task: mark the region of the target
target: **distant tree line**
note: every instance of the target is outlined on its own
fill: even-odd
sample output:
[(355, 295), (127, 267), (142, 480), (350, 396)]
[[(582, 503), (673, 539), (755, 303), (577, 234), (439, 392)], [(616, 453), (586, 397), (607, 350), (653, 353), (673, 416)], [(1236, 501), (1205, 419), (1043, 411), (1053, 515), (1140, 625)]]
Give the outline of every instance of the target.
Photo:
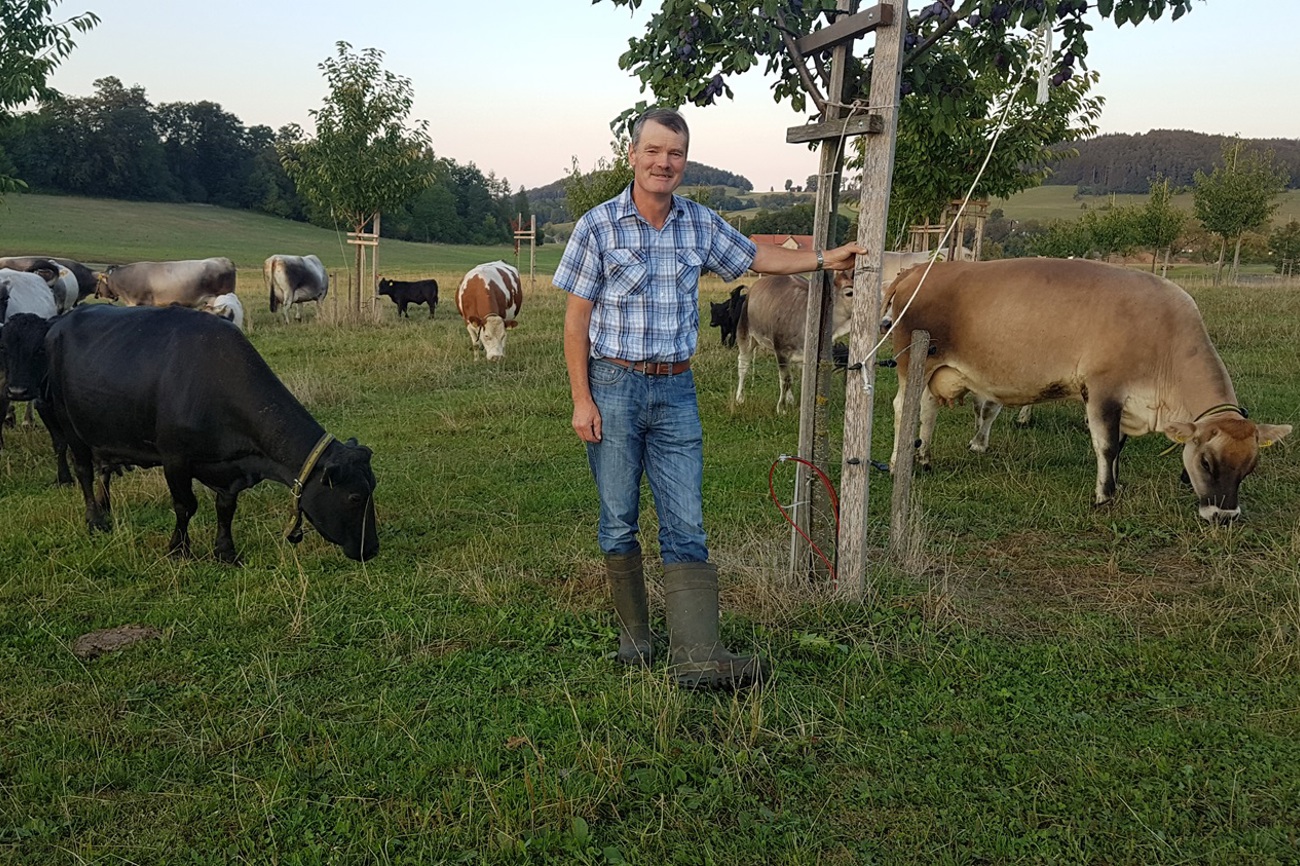
[[(1197, 171), (1209, 172), (1220, 159), (1225, 137), (1181, 130), (1154, 130), (1144, 134), (1108, 134), (1068, 143), (1078, 151), (1078, 156), (1059, 161), (1045, 184), (1076, 186), (1081, 195), (1101, 195), (1113, 193), (1146, 194), (1151, 181), (1158, 177), (1168, 179), (1175, 189), (1192, 186)], [(1300, 188), (1300, 140), (1290, 139), (1255, 140), (1243, 139), (1242, 143), (1250, 149), (1272, 151), (1277, 164), (1289, 174), (1289, 188)]]
[[(245, 127), (238, 118), (211, 101), (152, 104), (141, 86), (126, 87), (115, 76), (96, 80), (91, 97), (49, 96), (36, 111), (0, 116), (0, 173), (22, 179), (33, 192), (134, 200), (201, 203), (248, 210), (333, 228), (333, 219), (309, 205), (283, 167), (277, 147), (285, 142), (289, 127), (276, 131), (264, 125)], [(382, 215), (382, 235), (396, 239), (443, 243), (494, 244), (509, 242), (513, 236), (512, 221), (522, 212), (525, 225), (531, 212), (526, 192), (513, 193), (508, 181), (430, 153), (426, 154), (435, 181), (415, 198)]]

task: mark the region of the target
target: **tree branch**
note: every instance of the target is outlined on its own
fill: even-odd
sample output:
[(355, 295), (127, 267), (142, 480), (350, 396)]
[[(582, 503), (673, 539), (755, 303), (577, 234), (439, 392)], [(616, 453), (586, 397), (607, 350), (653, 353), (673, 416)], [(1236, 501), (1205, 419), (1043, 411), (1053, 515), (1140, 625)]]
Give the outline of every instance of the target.
[(806, 59), (798, 49), (795, 39), (786, 24), (783, 11), (778, 9), (776, 13), (778, 29), (784, 46), (793, 61), (801, 83), (817, 107), (819, 115), (824, 119), (829, 119), (827, 113), (827, 99), (807, 68)]

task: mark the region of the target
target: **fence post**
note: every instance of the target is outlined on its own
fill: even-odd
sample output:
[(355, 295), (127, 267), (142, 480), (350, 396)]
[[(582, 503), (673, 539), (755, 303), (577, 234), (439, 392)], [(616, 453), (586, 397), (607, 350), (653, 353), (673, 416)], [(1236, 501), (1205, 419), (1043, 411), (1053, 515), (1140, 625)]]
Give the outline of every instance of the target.
[(915, 446), (922, 394), (925, 383), (925, 368), (930, 342), (929, 331), (915, 329), (911, 334), (911, 340), (908, 352), (908, 370), (895, 436), (898, 447), (892, 471), (893, 480), (889, 543), (891, 552), (897, 562), (904, 563), (910, 561), (910, 540), (912, 533), (912, 485), (916, 450)]

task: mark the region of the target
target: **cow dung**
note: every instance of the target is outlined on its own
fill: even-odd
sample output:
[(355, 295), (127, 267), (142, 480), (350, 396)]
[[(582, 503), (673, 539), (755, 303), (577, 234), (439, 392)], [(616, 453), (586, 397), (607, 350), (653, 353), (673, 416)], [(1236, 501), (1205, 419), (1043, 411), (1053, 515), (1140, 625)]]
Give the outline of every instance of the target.
[(133, 624), (94, 631), (81, 636), (73, 643), (72, 652), (80, 659), (89, 660), (145, 640), (161, 637), (162, 632), (153, 627)]

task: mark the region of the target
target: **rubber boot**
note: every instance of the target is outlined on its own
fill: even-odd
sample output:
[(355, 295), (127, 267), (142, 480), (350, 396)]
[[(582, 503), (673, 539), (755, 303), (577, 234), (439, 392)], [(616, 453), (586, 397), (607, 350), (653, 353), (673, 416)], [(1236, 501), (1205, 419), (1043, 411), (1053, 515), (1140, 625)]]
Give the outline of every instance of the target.
[(719, 628), (718, 578), (716, 566), (706, 562), (665, 564), (664, 587), (666, 615), (669, 631), (670, 673), (680, 686), (691, 688), (738, 689), (761, 683), (767, 676), (766, 667), (758, 657), (734, 655), (720, 643)]
[(632, 553), (606, 556), (606, 570), (614, 607), (619, 623), (619, 648), (617, 656), (619, 662), (628, 665), (650, 666), (653, 660), (652, 634), (649, 625), (648, 602), (640, 550)]

